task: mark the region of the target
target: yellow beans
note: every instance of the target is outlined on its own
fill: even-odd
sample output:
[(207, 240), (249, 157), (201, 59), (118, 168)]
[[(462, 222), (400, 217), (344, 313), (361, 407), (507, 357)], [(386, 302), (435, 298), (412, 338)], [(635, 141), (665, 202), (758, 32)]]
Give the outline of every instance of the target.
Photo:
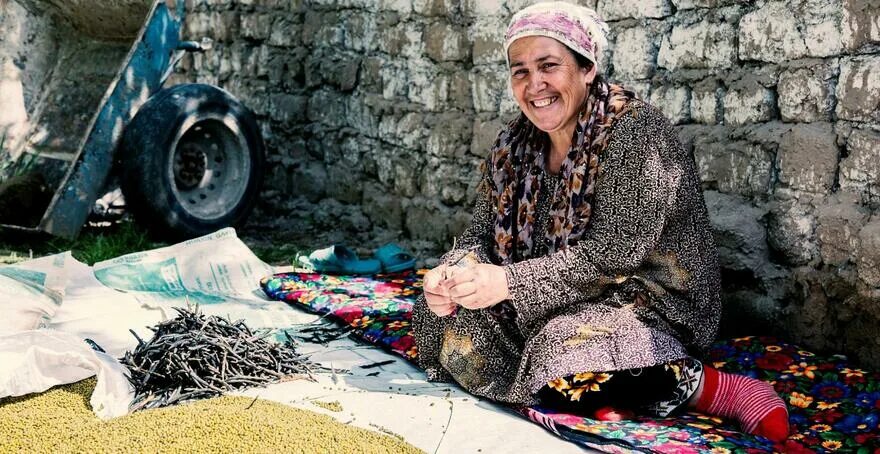
[(326, 402), (322, 401), (313, 401), (312, 403), (317, 406), (333, 412), (341, 412), (343, 409), (342, 405), (337, 401)]
[(56, 388), (40, 394), (0, 400), (0, 453), (25, 452), (211, 452), (364, 453), (417, 453), (421, 451), (403, 441), (378, 433), (345, 425), (329, 417), (268, 401), (226, 396), (165, 408), (143, 411), (108, 421), (101, 421), (90, 410), (88, 401), (96, 383), (93, 378), (77, 383)]

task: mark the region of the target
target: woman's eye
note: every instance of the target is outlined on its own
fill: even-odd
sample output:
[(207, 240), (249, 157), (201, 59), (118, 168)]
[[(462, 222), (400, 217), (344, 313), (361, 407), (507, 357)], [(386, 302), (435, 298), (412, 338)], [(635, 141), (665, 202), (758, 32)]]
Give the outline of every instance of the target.
[(542, 69), (547, 70), (557, 66), (557, 64), (555, 63), (545, 63), (541, 65)]
[(513, 77), (517, 78), (521, 78), (525, 76), (527, 73), (527, 71), (523, 69), (521, 69), (513, 72)]

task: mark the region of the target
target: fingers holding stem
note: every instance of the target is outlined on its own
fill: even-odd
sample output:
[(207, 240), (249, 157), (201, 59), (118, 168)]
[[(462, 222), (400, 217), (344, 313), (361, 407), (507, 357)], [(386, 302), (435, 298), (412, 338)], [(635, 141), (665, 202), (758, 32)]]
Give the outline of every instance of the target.
[(495, 265), (487, 264), (477, 264), (466, 268), (442, 265), (428, 272), (424, 281), (424, 292), (429, 309), (438, 316), (442, 317), (454, 314), (458, 306), (473, 310), (489, 307), (509, 298), (509, 292), (506, 274), (503, 268)]
[(490, 264), (478, 264), (470, 267), (454, 269), (449, 277), (439, 284), (445, 288), (452, 302), (465, 308), (474, 310), (489, 307), (509, 298), (509, 292), (506, 274), (502, 267)]

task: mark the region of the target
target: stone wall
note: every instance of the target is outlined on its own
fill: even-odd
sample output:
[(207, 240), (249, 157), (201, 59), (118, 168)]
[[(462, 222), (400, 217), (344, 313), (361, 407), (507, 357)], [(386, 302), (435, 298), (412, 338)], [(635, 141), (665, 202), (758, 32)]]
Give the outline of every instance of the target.
[[(845, 350), (870, 365), (880, 365), (880, 198), (880, 8), (871, 0), (745, 1), (741, 0), (588, 0), (612, 26), (611, 46), (605, 57), (605, 73), (661, 108), (675, 124), (699, 165), (723, 263), (727, 332), (777, 332), (813, 348)], [(510, 15), (530, 2), (525, 0), (249, 0), (189, 0), (189, 35), (214, 37), (216, 50), (186, 62), (178, 79), (218, 83), (239, 96), (259, 114), (270, 149), (271, 167), (260, 224), (329, 231), (362, 246), (390, 238), (402, 239), (421, 253), (437, 252), (465, 227), (481, 160), (500, 126), (517, 108), (506, 92), (506, 73), (499, 43)]]

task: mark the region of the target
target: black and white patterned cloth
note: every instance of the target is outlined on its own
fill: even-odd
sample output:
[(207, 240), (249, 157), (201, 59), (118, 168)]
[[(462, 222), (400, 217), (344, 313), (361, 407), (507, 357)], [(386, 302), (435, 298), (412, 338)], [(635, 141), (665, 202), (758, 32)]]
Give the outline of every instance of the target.
[(701, 362), (693, 358), (686, 358), (662, 365), (619, 371), (595, 373), (590, 372), (571, 375), (553, 380), (537, 392), (542, 405), (569, 413), (594, 416), (595, 411), (605, 407), (612, 407), (618, 410), (629, 410), (660, 417), (666, 417), (678, 410), (683, 410), (699, 386), (702, 376), (703, 367)]

